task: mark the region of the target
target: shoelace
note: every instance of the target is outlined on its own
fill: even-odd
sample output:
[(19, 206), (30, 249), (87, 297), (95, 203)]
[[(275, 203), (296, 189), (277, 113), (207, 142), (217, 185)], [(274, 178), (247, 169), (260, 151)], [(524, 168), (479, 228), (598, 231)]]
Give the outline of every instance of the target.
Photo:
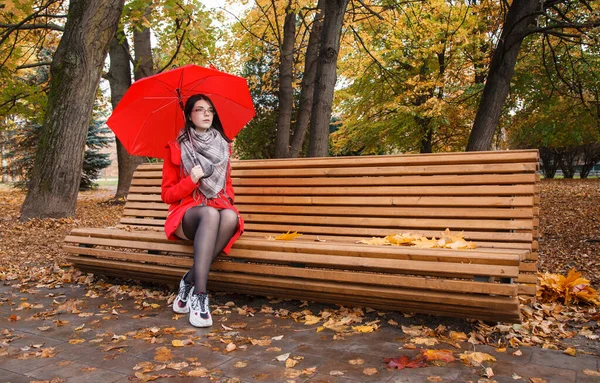
[(203, 293), (199, 294), (194, 294), (191, 299), (191, 305), (193, 310), (200, 310), (200, 312), (205, 312), (207, 311), (206, 306), (206, 302), (207, 294)]
[(194, 285), (192, 283), (188, 283), (184, 282), (184, 284), (180, 289), (178, 293), (179, 296), (182, 301), (186, 301), (190, 292)]

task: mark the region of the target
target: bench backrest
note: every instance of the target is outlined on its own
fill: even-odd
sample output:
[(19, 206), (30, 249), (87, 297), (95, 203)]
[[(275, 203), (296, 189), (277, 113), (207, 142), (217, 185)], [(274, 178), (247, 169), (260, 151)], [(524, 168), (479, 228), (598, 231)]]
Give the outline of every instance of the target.
[[(411, 231), (438, 237), (447, 227), (452, 231), (464, 231), (465, 239), (476, 242), (479, 247), (517, 248), (537, 251), (539, 200), (539, 160), (537, 150), (478, 152), (377, 156), (255, 160), (232, 160), (232, 177), (236, 195), (236, 205), (245, 219), (247, 234), (266, 235), (279, 234), (290, 230), (328, 240), (367, 238)], [(140, 164), (134, 176), (121, 224), (145, 229), (162, 230), (167, 206), (160, 201), (161, 164)]]

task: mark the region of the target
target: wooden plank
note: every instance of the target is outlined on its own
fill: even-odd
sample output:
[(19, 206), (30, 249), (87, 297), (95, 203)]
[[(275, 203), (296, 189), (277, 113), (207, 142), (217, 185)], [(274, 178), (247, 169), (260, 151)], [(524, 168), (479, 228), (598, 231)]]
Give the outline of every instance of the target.
[(127, 199), (129, 201), (151, 202), (162, 202), (160, 192), (155, 194), (151, 194), (147, 195), (141, 194), (132, 193), (130, 189)]
[[(460, 166), (444, 164), (440, 165), (412, 166), (401, 165), (397, 166), (385, 166), (369, 167), (369, 176), (401, 176), (416, 175), (420, 176), (439, 175), (491, 174), (504, 174), (535, 173), (538, 165), (534, 163), (519, 163), (517, 164), (489, 164), (485, 165), (477, 164), (465, 164)], [(352, 177), (363, 176), (366, 174), (364, 165), (363, 167), (359, 160), (344, 167), (320, 167), (314, 168), (306, 167), (290, 168), (258, 169), (249, 167), (245, 169), (232, 169), (232, 178), (264, 178), (267, 173), (269, 177)]]
[[(425, 196), (502, 196), (531, 195), (535, 193), (535, 185), (519, 185), (513, 186), (499, 185), (486, 185), (482, 186), (472, 185), (470, 186), (448, 186), (437, 188), (422, 186), (401, 186), (379, 187), (375, 186), (369, 187), (310, 187), (236, 187), (235, 192), (236, 196), (241, 195), (289, 195), (312, 196), (390, 196), (404, 196), (408, 195)], [(160, 187), (131, 187), (131, 192), (152, 193), (160, 193)]]
[[(533, 213), (533, 208), (502, 208), (448, 207), (441, 208), (437, 207), (388, 207), (350, 206), (314, 206), (292, 205), (271, 205), (249, 204), (237, 203), (236, 206), (241, 213), (264, 213), (291, 214), (313, 215), (318, 216), (324, 215), (335, 216), (360, 216), (383, 217), (434, 217), (457, 218), (526, 218), (531, 220)], [(152, 209), (152, 206), (142, 207), (145, 209)], [(165, 205), (164, 210), (168, 207)]]
[[(420, 249), (413, 247), (402, 247), (358, 245), (353, 240), (349, 242), (332, 241), (326, 242), (316, 242), (311, 238), (302, 237), (293, 241), (277, 241), (267, 240), (262, 236), (256, 236), (249, 233), (240, 238), (233, 246), (237, 249), (264, 250), (269, 251), (282, 251), (298, 253), (330, 254), (367, 257), (405, 259), (417, 259), (426, 260), (427, 257), (446, 262), (464, 262), (484, 264), (511, 265), (518, 265), (519, 261), (527, 258), (529, 251), (516, 249), (505, 249), (479, 248), (472, 250), (431, 249)], [(77, 228), (72, 230), (71, 235), (75, 236), (142, 241), (187, 245), (191, 242), (182, 240), (176, 241), (167, 240), (164, 233), (147, 231), (141, 232), (134, 232), (122, 230), (108, 229)]]
[(303, 225), (320, 225), (339, 226), (389, 228), (393, 230), (398, 227), (418, 229), (430, 229), (434, 228), (444, 230), (449, 227), (453, 230), (533, 230), (533, 225), (531, 220), (497, 220), (475, 219), (427, 218), (411, 218), (403, 217), (385, 218), (360, 217), (314, 216), (286, 215), (264, 214), (247, 213), (243, 215), (245, 222), (260, 223), (287, 224), (292, 226)]
[[(351, 282), (361, 284), (366, 284), (432, 290), (438, 291), (468, 293), (504, 295), (505, 296), (516, 296), (518, 289), (517, 285), (511, 284), (490, 283), (459, 280), (415, 277), (362, 273), (357, 277), (356, 272), (339, 271), (320, 269), (310, 269), (310, 279), (338, 282)], [(228, 262), (217, 259), (210, 268), (216, 271), (224, 271), (263, 275), (294, 277), (299, 278), (306, 278), (306, 270), (301, 268), (232, 262)]]
[(160, 227), (164, 226), (165, 220), (166, 219), (149, 219), (151, 218), (146, 219), (130, 218), (125, 216), (121, 218), (120, 222), (121, 224), (130, 225), (135, 225), (143, 227), (146, 226), (151, 226)]
[[(363, 239), (373, 237), (382, 237), (393, 234), (412, 231), (410, 227), (398, 227), (393, 230), (377, 228), (351, 228), (320, 226), (294, 225), (283, 225), (256, 223), (245, 221), (245, 232), (255, 231), (260, 232), (277, 233), (285, 233), (289, 231), (296, 231), (303, 234), (350, 236)], [(500, 241), (531, 242), (532, 237), (531, 233), (514, 233), (508, 232), (504, 233), (496, 232), (483, 232), (465, 231), (465, 238), (468, 240), (491, 240)], [(418, 232), (429, 237), (434, 236), (438, 237), (440, 234), (440, 230), (422, 230), (418, 230)]]
[(456, 196), (452, 197), (448, 196), (429, 197), (425, 196), (406, 196), (396, 197), (388, 196), (356, 197), (348, 196), (344, 197), (304, 196), (290, 196), (270, 195), (252, 196), (236, 195), (235, 203), (262, 204), (295, 205), (309, 205), (372, 206), (407, 206), (412, 207), (427, 206), (450, 207), (524, 207), (533, 206), (534, 202), (533, 198), (529, 196), (495, 197), (490, 196), (486, 197), (464, 197)]
[[(252, 284), (283, 288), (351, 295), (356, 297), (371, 296), (382, 298), (452, 305), (463, 307), (474, 306), (480, 308), (486, 308), (494, 310), (505, 310), (513, 308), (517, 298), (481, 295), (460, 294), (432, 291), (371, 286), (355, 286), (346, 284), (290, 278), (249, 275), (216, 271), (209, 274), (209, 280), (239, 284)], [(116, 261), (85, 258), (80, 257), (75, 264), (92, 265), (103, 265), (117, 267), (122, 270), (140, 271), (150, 269), (163, 272), (169, 267), (157, 265), (134, 264)]]
[(341, 166), (354, 166), (358, 163), (363, 166), (384, 166), (388, 164), (400, 164), (404, 165), (425, 164), (468, 164), (473, 163), (477, 164), (504, 163), (519, 163), (528, 162), (537, 163), (538, 159), (537, 151), (533, 150), (531, 151), (465, 152), (457, 153), (441, 153), (419, 154), (389, 155), (380, 155), (353, 157), (348, 157), (285, 159), (253, 160), (232, 161), (232, 169), (248, 168), (261, 169), (268, 169), (304, 167), (308, 168), (312, 167)]
[(448, 196), (428, 197), (411, 196), (393, 197), (374, 196), (370, 198), (346, 196), (348, 197), (305, 196), (254, 196), (236, 195), (236, 203), (261, 204), (295, 205), (359, 206), (403, 206), (416, 207), (420, 206), (457, 207), (527, 207), (533, 205), (533, 198), (524, 196), (510, 197), (452, 197)]
[[(460, 218), (526, 218), (530, 219), (533, 215), (533, 208), (529, 207), (517, 208), (510, 208), (446, 207), (442, 209), (438, 207), (389, 207), (351, 206), (314, 206), (292, 205), (269, 205), (236, 203), (236, 206), (241, 213), (269, 213), (288, 214), (321, 215), (326, 211), (328, 215), (349, 216), (405, 217), (437, 217)], [(165, 217), (169, 206), (163, 203), (143, 202), (126, 202), (125, 211), (136, 210), (127, 215), (136, 215), (138, 211), (152, 211), (152, 216), (161, 216), (157, 212), (163, 212)]]
[[(516, 277), (518, 273), (518, 266), (479, 264), (472, 263), (468, 264), (452, 262), (439, 262), (436, 257), (422, 258), (426, 260), (389, 259), (351, 256), (332, 254), (291, 253), (286, 252), (239, 249), (234, 249), (225, 257), (251, 260), (258, 262), (285, 263), (301, 263), (307, 265), (320, 267), (345, 268), (379, 272), (396, 272), (435, 275), (453, 275), (459, 277), (463, 276), (484, 275), (508, 277)], [(162, 243), (142, 241), (87, 237), (67, 236), (66, 243), (119, 247), (135, 249), (185, 253), (189, 254), (193, 252), (192, 246), (175, 243)]]
[[(209, 289), (215, 288), (220, 291), (245, 292), (264, 295), (286, 297), (297, 299), (321, 301), (327, 303), (347, 304), (352, 306), (361, 305), (389, 310), (420, 312), (431, 314), (474, 318), (494, 321), (499, 320), (516, 322), (520, 321), (518, 307), (509, 310), (493, 311), (489, 309), (481, 309), (477, 307), (464, 307), (441, 304), (425, 305), (421, 302), (383, 300), (372, 297), (349, 296), (341, 294), (320, 293), (308, 291), (284, 290), (264, 285), (245, 285), (214, 281), (213, 278), (209, 278)], [(158, 276), (163, 283), (170, 282), (175, 285), (184, 273), (186, 269), (168, 268), (161, 268), (157, 266), (143, 266), (138, 269), (123, 271), (119, 265), (111, 269), (103, 262), (98, 266), (78, 264), (82, 270), (101, 274), (114, 275), (118, 277), (134, 278), (156, 282)], [(76, 263), (74, 259), (68, 257), (69, 261)], [(263, 292), (258, 289), (265, 289)]]
[(163, 265), (170, 265), (191, 268), (193, 261), (190, 257), (184, 257), (168, 256), (144, 253), (128, 252), (112, 250), (63, 245), (62, 249), (68, 253), (78, 255), (84, 255), (111, 259), (132, 262), (153, 263)]
[[(469, 175), (435, 175), (425, 176), (421, 175), (415, 176), (371, 176), (368, 167), (361, 176), (353, 177), (309, 177), (273, 178), (267, 173), (264, 178), (232, 178), (234, 187), (243, 186), (301, 186), (309, 184), (313, 186), (344, 186), (348, 185), (357, 186), (377, 186), (422, 185), (438, 186), (449, 185), (499, 185), (532, 184), (536, 182), (536, 174), (503, 174), (483, 175), (479, 174)], [(162, 178), (134, 178), (131, 185), (138, 186), (161, 186)]]
[[(412, 288), (451, 292), (489, 294), (512, 296), (517, 296), (517, 285), (468, 281), (398, 276), (369, 273), (362, 273), (317, 269), (308, 270), (303, 268), (232, 262), (218, 259), (211, 265), (211, 270), (220, 271), (237, 272), (247, 274), (266, 275), (305, 278), (310, 274), (310, 279), (340, 282), (350, 282), (360, 284)], [(85, 255), (123, 261), (151, 263), (162, 265), (170, 265), (187, 268), (191, 268), (193, 264), (191, 257), (183, 257), (165, 256), (100, 249), (71, 246), (63, 246), (63, 250), (70, 254)]]

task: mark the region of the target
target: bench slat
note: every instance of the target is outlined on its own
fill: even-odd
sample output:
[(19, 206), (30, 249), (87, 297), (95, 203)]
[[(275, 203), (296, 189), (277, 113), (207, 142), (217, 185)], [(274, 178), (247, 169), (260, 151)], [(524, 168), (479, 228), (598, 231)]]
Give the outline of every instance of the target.
[[(359, 186), (374, 186), (381, 185), (385, 186), (402, 185), (472, 185), (534, 184), (537, 178), (535, 174), (505, 174), (483, 175), (479, 174), (473, 175), (456, 175), (440, 176), (436, 175), (428, 176), (403, 176), (405, 177), (391, 176), (386, 177), (378, 176), (366, 176), (364, 175), (357, 177), (330, 177), (292, 178), (288, 177), (282, 178), (242, 178), (234, 177), (232, 180), (234, 187), (241, 186), (301, 186), (309, 184), (315, 186), (343, 186), (348, 185)], [(134, 178), (131, 185), (140, 186), (160, 186), (162, 178)]]
[[(534, 208), (474, 208), (470, 207), (452, 208), (423, 207), (419, 208), (401, 207), (362, 207), (328, 206), (276, 205), (242, 204), (237, 202), (236, 206), (241, 213), (269, 213), (290, 214), (321, 215), (325, 208), (329, 215), (350, 216), (399, 217), (425, 217), (472, 218), (532, 218), (534, 214)], [(128, 201), (125, 206), (124, 215), (136, 216), (146, 212), (155, 217), (165, 217), (168, 207), (165, 203), (141, 202), (134, 202)]]
[[(435, 188), (414, 186), (368, 187), (239, 187), (235, 189), (236, 196), (241, 195), (283, 195), (320, 196), (331, 196), (335, 195), (346, 196), (360, 195), (369, 197), (372, 196), (404, 196), (408, 195), (427, 196), (484, 196), (488, 195), (499, 196), (534, 195), (537, 191), (537, 185), (522, 185), (510, 186), (502, 185), (498, 186), (494, 185), (477, 186), (445, 186), (442, 188)], [(130, 190), (132, 193), (151, 194), (161, 194), (161, 187), (131, 186)]]
[[(450, 292), (488, 294), (508, 296), (517, 296), (518, 286), (514, 284), (489, 283), (481, 282), (430, 278), (426, 279), (402, 275), (398, 276), (365, 272), (358, 274), (354, 271), (346, 271), (318, 269), (310, 269), (310, 278), (318, 280), (364, 284), (421, 289)], [(124, 261), (130, 261), (161, 264), (189, 268), (194, 264), (190, 257), (183, 257), (152, 255), (141, 253), (127, 253), (113, 250), (90, 248), (84, 248), (73, 246), (65, 246), (64, 250), (68, 253), (78, 255), (86, 255)], [(216, 259), (211, 266), (211, 270), (222, 271), (229, 271), (265, 275), (303, 278), (307, 276), (307, 269), (298, 267), (294, 268), (270, 265), (233, 262)], [(79, 263), (81, 258), (73, 258), (72, 262)]]
[[(235, 243), (234, 248), (241, 249), (302, 253), (323, 254), (396, 259), (407, 259), (450, 262), (505, 265), (519, 265), (519, 260), (525, 259), (529, 252), (525, 250), (493, 249), (485, 248), (470, 250), (434, 249), (421, 249), (413, 247), (398, 247), (349, 244), (344, 242), (314, 242), (310, 240), (280, 241), (267, 240), (263, 237), (244, 236)], [(182, 240), (176, 241), (167, 240), (164, 234), (155, 232), (131, 232), (120, 230), (96, 229), (75, 229), (64, 241), (69, 243), (103, 245), (98, 240), (103, 238), (113, 240), (117, 243), (121, 240), (131, 241), (137, 243), (137, 248), (145, 250), (159, 250), (181, 252), (191, 252), (191, 242)], [(148, 247), (142, 246), (144, 242), (165, 244), (171, 246), (176, 244), (189, 247), (166, 248)]]

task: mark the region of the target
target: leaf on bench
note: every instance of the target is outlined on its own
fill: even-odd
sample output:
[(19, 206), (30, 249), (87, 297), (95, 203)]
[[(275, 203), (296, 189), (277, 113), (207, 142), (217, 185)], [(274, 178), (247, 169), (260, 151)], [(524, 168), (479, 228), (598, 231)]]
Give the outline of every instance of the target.
[(302, 234), (295, 232), (291, 233), (293, 232), (287, 231), (289, 232), (285, 233), (279, 235), (275, 237), (275, 240), (292, 240), (296, 238), (297, 237), (302, 236)]
[(374, 237), (370, 239), (360, 240), (355, 243), (374, 245), (410, 246), (423, 249), (436, 248), (450, 248), (455, 250), (462, 249), (476, 249), (475, 243), (464, 240), (464, 232), (458, 233), (453, 233), (448, 229), (446, 229), (439, 240), (434, 237), (430, 239), (420, 234), (408, 233), (389, 235), (383, 238)]

